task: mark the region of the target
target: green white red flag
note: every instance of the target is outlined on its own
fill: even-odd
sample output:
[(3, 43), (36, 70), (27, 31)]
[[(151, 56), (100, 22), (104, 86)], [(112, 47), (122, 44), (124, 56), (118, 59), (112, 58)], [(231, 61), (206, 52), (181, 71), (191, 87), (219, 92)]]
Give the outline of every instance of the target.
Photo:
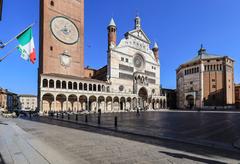
[(25, 60), (30, 60), (30, 62), (34, 64), (36, 60), (36, 54), (35, 50), (34, 41), (32, 33), (32, 27), (30, 27), (22, 33), (18, 36), (17, 35), (17, 39), (19, 43), (18, 49), (21, 53), (21, 57)]

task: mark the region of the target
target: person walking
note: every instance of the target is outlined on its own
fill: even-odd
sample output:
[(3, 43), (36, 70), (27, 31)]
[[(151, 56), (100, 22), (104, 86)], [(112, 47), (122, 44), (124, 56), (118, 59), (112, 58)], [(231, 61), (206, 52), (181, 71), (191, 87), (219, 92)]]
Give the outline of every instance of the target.
[(138, 105), (137, 110), (136, 116), (139, 117), (140, 115), (140, 107)]

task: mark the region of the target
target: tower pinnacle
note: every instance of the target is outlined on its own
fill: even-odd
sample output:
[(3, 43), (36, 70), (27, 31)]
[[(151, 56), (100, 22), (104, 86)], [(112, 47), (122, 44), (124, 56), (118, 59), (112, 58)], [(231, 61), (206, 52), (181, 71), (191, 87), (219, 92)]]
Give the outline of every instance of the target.
[(138, 16), (136, 16), (135, 21), (135, 29), (141, 29), (141, 18)]

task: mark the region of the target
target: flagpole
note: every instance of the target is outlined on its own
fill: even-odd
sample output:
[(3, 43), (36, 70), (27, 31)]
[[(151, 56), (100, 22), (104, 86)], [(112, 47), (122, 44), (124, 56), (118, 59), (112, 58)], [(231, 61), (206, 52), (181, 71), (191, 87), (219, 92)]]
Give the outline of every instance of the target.
[(1, 58), (0, 57), (0, 62), (1, 62), (15, 51), (18, 47), (17, 45), (16, 47), (9, 51), (6, 55)]
[(7, 42), (5, 43), (1, 43), (0, 49), (4, 48), (6, 46), (13, 41), (21, 34), (29, 28), (35, 25), (35, 23), (30, 24), (29, 26), (19, 33), (14, 37)]

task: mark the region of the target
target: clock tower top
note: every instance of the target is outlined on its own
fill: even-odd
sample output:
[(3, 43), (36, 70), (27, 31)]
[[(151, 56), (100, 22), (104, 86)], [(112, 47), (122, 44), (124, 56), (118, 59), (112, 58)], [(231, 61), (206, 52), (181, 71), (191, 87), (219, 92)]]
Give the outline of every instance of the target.
[(40, 49), (39, 70), (39, 74), (59, 74), (78, 77), (84, 77), (84, 0), (41, 0), (40, 3)]

